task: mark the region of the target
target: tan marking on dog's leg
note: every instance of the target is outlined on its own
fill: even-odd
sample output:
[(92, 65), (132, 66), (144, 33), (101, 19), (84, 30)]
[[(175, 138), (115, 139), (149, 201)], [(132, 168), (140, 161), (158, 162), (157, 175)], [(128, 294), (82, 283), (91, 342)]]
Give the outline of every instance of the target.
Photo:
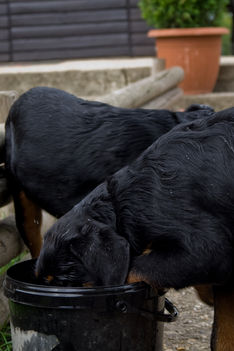
[(211, 285), (198, 285), (194, 287), (200, 299), (205, 303), (210, 306), (213, 306), (214, 304), (213, 289)]
[(152, 286), (153, 287), (152, 285), (147, 278), (148, 277), (141, 276), (141, 275), (134, 272), (132, 272), (130, 271), (128, 276), (127, 279), (127, 283), (130, 284), (140, 282), (145, 282), (147, 284)]
[(141, 276), (134, 273), (130, 272), (127, 278), (127, 283), (130, 284), (139, 282), (143, 282), (143, 280), (144, 282), (143, 277), (141, 277)]
[(42, 240), (40, 231), (41, 227), (42, 217), (41, 212), (41, 208), (37, 206), (34, 202), (30, 200), (24, 192), (22, 191), (15, 195), (14, 194), (14, 199), (16, 219), (17, 226), (22, 237), (25, 243), (28, 247), (33, 258), (39, 257), (40, 250), (42, 245)]
[(143, 251), (142, 255), (147, 255), (151, 253), (153, 251), (151, 249), (147, 249)]
[(86, 288), (90, 288), (94, 287), (93, 283), (91, 282), (85, 282), (87, 283), (83, 283), (82, 286)]
[(234, 351), (234, 288), (230, 288), (214, 287), (214, 310), (215, 312), (214, 321), (215, 319), (214, 337), (213, 343), (214, 347), (214, 351)]

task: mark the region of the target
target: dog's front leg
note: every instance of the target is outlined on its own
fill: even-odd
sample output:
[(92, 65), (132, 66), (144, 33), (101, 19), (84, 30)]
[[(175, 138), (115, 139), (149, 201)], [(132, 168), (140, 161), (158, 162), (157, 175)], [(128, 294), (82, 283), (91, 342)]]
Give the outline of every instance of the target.
[(214, 286), (214, 323), (213, 327), (212, 340), (211, 342), (213, 351), (234, 351), (234, 287), (226, 287)]
[(13, 196), (15, 209), (15, 215), (17, 227), (19, 231), (21, 236), (28, 247), (33, 258), (39, 257), (40, 250), (42, 245), (41, 230), (42, 216), (41, 212), (41, 208), (36, 205), (33, 201), (28, 198), (24, 191), (16, 191), (18, 192), (13, 192)]

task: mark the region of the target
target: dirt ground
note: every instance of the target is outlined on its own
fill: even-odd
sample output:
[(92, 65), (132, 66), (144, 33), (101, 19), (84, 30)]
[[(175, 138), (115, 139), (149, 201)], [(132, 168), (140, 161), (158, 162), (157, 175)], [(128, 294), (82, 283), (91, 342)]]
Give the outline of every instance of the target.
[(192, 287), (178, 291), (171, 290), (165, 296), (176, 306), (179, 311), (179, 316), (176, 322), (170, 323), (164, 323), (164, 351), (210, 351), (210, 337), (212, 328), (213, 316), (213, 309), (205, 304), (198, 298), (194, 289)]

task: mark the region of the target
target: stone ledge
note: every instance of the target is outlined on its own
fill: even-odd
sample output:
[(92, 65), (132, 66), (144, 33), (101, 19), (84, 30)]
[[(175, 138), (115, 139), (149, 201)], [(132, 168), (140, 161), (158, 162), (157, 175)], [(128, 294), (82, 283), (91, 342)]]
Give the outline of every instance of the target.
[(220, 60), (220, 68), (218, 77), (214, 90), (214, 92), (230, 92), (234, 91), (234, 56), (222, 56)]
[(171, 106), (173, 110), (183, 109), (194, 103), (205, 104), (207, 104), (211, 106), (217, 111), (225, 109), (233, 106), (234, 98), (234, 92), (225, 92), (219, 93), (215, 92), (217, 93), (204, 94), (196, 95), (184, 95), (179, 99)]
[[(6, 122), (5, 121), (6, 119), (10, 108), (13, 103), (17, 98), (18, 97), (18, 93), (15, 91), (0, 91), (0, 107), (1, 105), (0, 112), (0, 123)], [(2, 128), (0, 131), (0, 134), (2, 134)]]
[(104, 95), (138, 80), (146, 77), (164, 68), (164, 60), (153, 58), (133, 58), (125, 59), (118, 59), (75, 60), (60, 62), (55, 62), (36, 64), (13, 64), (0, 66), (0, 90), (16, 90), (20, 94), (35, 86), (50, 86), (65, 90), (75, 95), (83, 97), (92, 96)]

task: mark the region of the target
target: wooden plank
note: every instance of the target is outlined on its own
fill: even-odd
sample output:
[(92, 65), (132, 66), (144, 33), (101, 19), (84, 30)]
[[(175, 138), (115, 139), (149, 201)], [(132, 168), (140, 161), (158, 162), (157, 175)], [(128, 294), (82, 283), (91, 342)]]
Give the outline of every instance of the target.
[(10, 57), (8, 53), (0, 53), (0, 62), (6, 62), (10, 61)]
[(151, 56), (155, 57), (155, 48), (151, 46), (147, 45), (143, 46), (143, 45), (139, 46), (132, 46), (132, 56)]
[(94, 22), (94, 23), (106, 21), (106, 20), (111, 21), (127, 20), (127, 11), (124, 9), (115, 9), (117, 10), (89, 11), (84, 11), (68, 13), (62, 13), (42, 14), (20, 15), (13, 15), (11, 18), (11, 22), (12, 26), (27, 26), (31, 25), (33, 26), (44, 25), (65, 24)]
[(18, 61), (26, 61), (60, 59), (88, 58), (99, 57), (108, 57), (125, 56), (129, 56), (129, 47), (126, 45), (122, 45), (116, 47), (116, 46), (104, 48), (105, 47), (93, 48), (78, 49), (60, 50), (53, 50), (55, 51), (49, 50), (43, 51), (39, 50), (25, 53), (24, 51), (18, 52), (14, 52), (13, 57), (13, 61), (17, 62)]
[(0, 32), (0, 41), (5, 40), (7, 40), (9, 37), (9, 30), (7, 29), (1, 29)]
[(128, 28), (127, 21), (122, 21), (120, 22), (108, 22), (92, 23), (74, 24), (42, 26), (28, 27), (30, 26), (18, 27), (13, 27), (11, 33), (13, 39), (28, 38), (44, 38), (72, 36), (84, 35), (91, 34), (112, 33), (116, 33), (127, 32)]
[(12, 41), (12, 46), (14, 51), (22, 51), (43, 50), (62, 49), (79, 48), (104, 46), (111, 46), (114, 42), (116, 46), (117, 45), (121, 45), (126, 44), (127, 46), (128, 40), (128, 33), (120, 33), (118, 34), (112, 34), (89, 36), (72, 37), (58, 38), (51, 38), (29, 39), (16, 39)]
[(7, 5), (5, 4), (1, 4), (0, 2), (0, 15), (4, 15), (8, 13)]
[(94, 0), (90, 1), (84, 0), (77, 1), (62, 0), (54, 2), (49, 1), (43, 2), (39, 1), (35, 2), (30, 2), (32, 1), (27, 2), (23, 1), (18, 3), (14, 3), (10, 2), (10, 8), (12, 14), (28, 14), (32, 13), (65, 12), (63, 11), (70, 12), (75, 11), (94, 10), (116, 8), (122, 8), (126, 6), (126, 0), (108, 0), (108, 2), (105, 0)]
[(8, 41), (1, 41), (0, 46), (0, 53), (8, 53), (9, 49), (10, 46)]
[[(38, 2), (38, 0), (24, 0), (26, 1), (20, 0), (10, 0), (11, 3), (20, 3), (28, 1), (33, 2)], [(48, 0), (39, 0), (42, 2), (47, 2)], [(50, 0), (51, 2), (55, 2), (58, 0)]]
[(132, 7), (138, 7), (139, 0), (129, 0), (129, 5)]
[(131, 38), (131, 43), (134, 45), (150, 45), (154, 46), (155, 44), (155, 39), (153, 38), (148, 38), (146, 33), (132, 33)]
[(130, 21), (130, 28), (131, 32), (138, 33), (138, 32), (142, 32), (147, 33), (150, 28), (144, 20), (138, 20), (134, 21)]
[(142, 18), (141, 14), (140, 9), (136, 8), (131, 8), (129, 12), (130, 12), (130, 20), (142, 20)]
[(8, 26), (8, 17), (6, 16), (0, 16), (0, 28), (7, 28)]

